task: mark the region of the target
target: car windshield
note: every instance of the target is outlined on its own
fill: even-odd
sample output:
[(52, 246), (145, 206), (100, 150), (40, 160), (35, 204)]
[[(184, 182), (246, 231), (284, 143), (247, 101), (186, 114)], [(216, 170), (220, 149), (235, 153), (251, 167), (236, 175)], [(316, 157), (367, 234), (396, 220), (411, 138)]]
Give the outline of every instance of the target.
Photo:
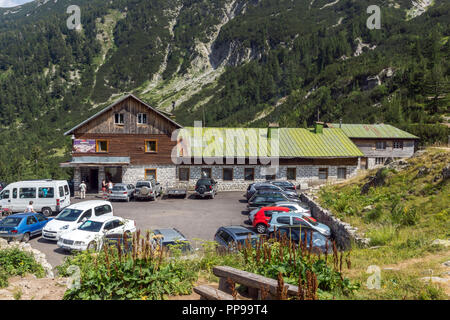
[(83, 211), (82, 210), (72, 209), (66, 208), (54, 219), (60, 221), (65, 221), (69, 222), (76, 221), (79, 217)]
[(112, 190), (115, 191), (123, 191), (127, 189), (123, 186), (114, 186)]
[(136, 184), (136, 188), (146, 187), (150, 187), (150, 183), (148, 182), (139, 182)]
[(98, 232), (101, 230), (103, 223), (89, 220), (88, 220), (82, 224), (78, 229), (81, 230), (91, 232)]
[(22, 219), (23, 218), (15, 217), (7, 217), (0, 221), (0, 225), (2, 226), (11, 227), (15, 227), (19, 225)]

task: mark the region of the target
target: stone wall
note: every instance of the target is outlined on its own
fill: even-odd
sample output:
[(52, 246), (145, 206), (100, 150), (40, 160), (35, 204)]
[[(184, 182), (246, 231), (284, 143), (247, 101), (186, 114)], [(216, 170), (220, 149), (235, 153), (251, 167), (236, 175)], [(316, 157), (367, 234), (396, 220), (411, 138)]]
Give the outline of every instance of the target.
[[(178, 172), (178, 168), (190, 168), (190, 173), (189, 188), (193, 190), (196, 182), (201, 176), (201, 168), (211, 168), (213, 178), (218, 181), (219, 191), (245, 191), (250, 183), (267, 181), (263, 171), (264, 166), (258, 165), (192, 165), (188, 166), (184, 165), (177, 166), (173, 164), (163, 165), (149, 164), (147, 165), (140, 165), (124, 166), (122, 169), (122, 182), (127, 183), (136, 184), (137, 181), (145, 179), (145, 169), (156, 169), (157, 175), (157, 180), (162, 186), (165, 189), (176, 186), (180, 183), (187, 183), (183, 181), (179, 181)], [(277, 180), (287, 180), (287, 168), (296, 168), (296, 180), (288, 180), (297, 186), (306, 189), (310, 187), (332, 182), (338, 180), (337, 175), (337, 169), (345, 167), (347, 170), (347, 179), (357, 174), (358, 166), (352, 166), (298, 165), (285, 165), (279, 167), (276, 177)], [(88, 176), (89, 170), (86, 166), (86, 168), (75, 168), (74, 173), (75, 193), (77, 197), (79, 193), (79, 187), (82, 177)], [(223, 180), (223, 168), (233, 168), (233, 181), (227, 181)], [(255, 176), (253, 180), (244, 180), (244, 168), (253, 168)], [(328, 168), (328, 180), (319, 180), (319, 168)], [(104, 168), (99, 168), (99, 190), (101, 190), (101, 182), (105, 175)]]
[(364, 238), (357, 234), (357, 227), (353, 227), (349, 224), (342, 221), (333, 215), (330, 211), (323, 208), (314, 200), (312, 196), (302, 193), (300, 196), (301, 200), (307, 204), (310, 208), (312, 216), (320, 222), (330, 227), (333, 236), (336, 241), (338, 247), (345, 250), (350, 249), (353, 241), (357, 244), (361, 246), (368, 246), (370, 239)]

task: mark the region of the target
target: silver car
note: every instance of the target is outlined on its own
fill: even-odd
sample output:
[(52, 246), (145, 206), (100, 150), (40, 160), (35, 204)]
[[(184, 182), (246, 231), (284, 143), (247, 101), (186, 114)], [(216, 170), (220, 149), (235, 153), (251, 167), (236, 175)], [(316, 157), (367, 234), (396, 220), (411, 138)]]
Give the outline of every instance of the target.
[(128, 202), (133, 198), (135, 193), (135, 189), (134, 185), (130, 184), (127, 184), (119, 183), (114, 185), (112, 191), (109, 195), (109, 200), (124, 200)]
[(331, 232), (330, 228), (326, 225), (318, 222), (314, 219), (297, 213), (293, 213), (277, 212), (272, 215), (269, 222), (269, 226), (264, 229), (262, 226), (256, 226), (257, 231), (260, 233), (265, 233), (266, 231), (270, 233), (274, 232), (276, 228), (287, 226), (303, 226), (314, 230), (318, 232), (327, 237), (331, 236)]

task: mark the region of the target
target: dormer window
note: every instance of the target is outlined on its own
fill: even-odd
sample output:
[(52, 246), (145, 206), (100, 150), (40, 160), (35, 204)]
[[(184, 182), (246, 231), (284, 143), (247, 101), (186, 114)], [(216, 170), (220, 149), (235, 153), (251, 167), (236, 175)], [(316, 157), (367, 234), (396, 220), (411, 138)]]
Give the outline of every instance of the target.
[(124, 123), (124, 114), (120, 113), (115, 113), (114, 115), (115, 121), (114, 123), (119, 125), (123, 125)]
[(145, 113), (138, 113), (137, 118), (137, 123), (140, 124), (147, 124), (147, 114)]

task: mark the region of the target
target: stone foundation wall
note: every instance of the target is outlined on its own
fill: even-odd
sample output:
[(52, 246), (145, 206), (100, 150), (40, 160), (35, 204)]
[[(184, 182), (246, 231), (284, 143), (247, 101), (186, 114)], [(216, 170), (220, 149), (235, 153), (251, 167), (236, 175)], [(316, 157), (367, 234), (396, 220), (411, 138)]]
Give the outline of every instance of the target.
[[(156, 169), (157, 176), (157, 180), (161, 185), (165, 189), (173, 187), (181, 183), (185, 184), (185, 181), (180, 181), (178, 175), (179, 173), (178, 168), (190, 168), (190, 173), (189, 188), (193, 190), (196, 182), (201, 176), (201, 168), (211, 168), (213, 178), (218, 181), (219, 191), (245, 191), (250, 183), (266, 181), (265, 173), (261, 170), (265, 167), (258, 165), (213, 165), (209, 166), (205, 165), (178, 166), (171, 164), (165, 165), (150, 164), (146, 165), (135, 165), (122, 168), (122, 182), (127, 183), (136, 184), (137, 181), (145, 179), (145, 169)], [(305, 165), (301, 166), (280, 166), (276, 176), (276, 180), (287, 180), (287, 168), (296, 168), (296, 180), (288, 180), (293, 183), (300, 189), (306, 189), (315, 186), (332, 182), (338, 180), (337, 175), (337, 169), (345, 167), (347, 170), (347, 178), (354, 176), (357, 172), (357, 166), (322, 166)], [(88, 168), (75, 168), (74, 174), (75, 194), (79, 195), (79, 187), (82, 177), (88, 175)], [(223, 180), (223, 168), (233, 168), (233, 181), (227, 181)], [(254, 168), (254, 180), (245, 180), (244, 173), (245, 168)], [(328, 168), (328, 180), (319, 180), (319, 168)], [(104, 168), (99, 168), (99, 190), (101, 190), (101, 181), (105, 178)]]
[(361, 246), (368, 246), (370, 239), (364, 238), (357, 234), (357, 227), (353, 227), (349, 224), (342, 221), (333, 215), (330, 211), (323, 208), (310, 196), (303, 193), (300, 196), (301, 200), (307, 204), (310, 208), (312, 216), (320, 222), (331, 228), (332, 234), (336, 241), (337, 246), (341, 249), (347, 250), (351, 248), (352, 241)]

